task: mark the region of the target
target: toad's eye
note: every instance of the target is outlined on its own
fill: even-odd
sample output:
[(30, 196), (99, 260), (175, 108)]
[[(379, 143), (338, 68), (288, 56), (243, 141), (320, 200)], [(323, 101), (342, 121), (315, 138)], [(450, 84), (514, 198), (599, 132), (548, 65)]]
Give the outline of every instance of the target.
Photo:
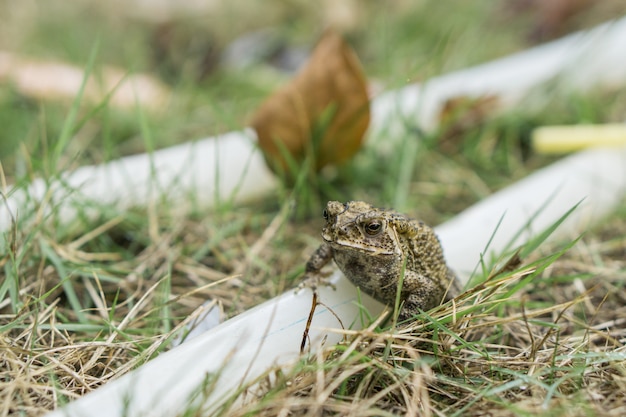
[(328, 211), (325, 209), (324, 209), (322, 214), (324, 219), (327, 220), (328, 220)]
[(379, 220), (372, 220), (364, 225), (364, 229), (367, 234), (371, 236), (374, 236), (378, 234), (382, 231), (382, 222)]

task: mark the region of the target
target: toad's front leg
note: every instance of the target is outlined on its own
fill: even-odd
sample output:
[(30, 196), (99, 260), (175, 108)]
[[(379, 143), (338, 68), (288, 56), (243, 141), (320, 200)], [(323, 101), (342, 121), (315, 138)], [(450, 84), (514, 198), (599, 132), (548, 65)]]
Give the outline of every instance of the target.
[(306, 288), (310, 288), (315, 291), (319, 286), (327, 285), (331, 285), (328, 280), (329, 273), (323, 273), (322, 269), (332, 260), (333, 254), (331, 246), (326, 243), (322, 243), (316, 250), (307, 261), (303, 278), (303, 282), (298, 287), (298, 289)]

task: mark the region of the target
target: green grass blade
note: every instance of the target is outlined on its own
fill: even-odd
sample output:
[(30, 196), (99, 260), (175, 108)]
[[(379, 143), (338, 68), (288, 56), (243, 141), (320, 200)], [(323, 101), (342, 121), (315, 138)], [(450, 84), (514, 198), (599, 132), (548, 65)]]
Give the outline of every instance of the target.
[(539, 234), (535, 237), (526, 243), (521, 250), (520, 257), (523, 259), (545, 242), (546, 240), (579, 206), (582, 202), (582, 200), (573, 206), (551, 225), (545, 229)]
[(78, 116), (78, 113), (87, 83), (92, 73), (99, 48), (99, 41), (97, 41), (92, 48), (85, 69), (81, 85), (72, 103), (72, 105), (63, 123), (61, 131), (53, 150), (53, 165), (50, 167), (56, 172), (58, 169), (57, 164), (62, 153), (66, 147), (74, 133), (76, 128), (75, 123)]
[(42, 238), (40, 241), (40, 248), (42, 253), (53, 265), (57, 271), (61, 281), (61, 285), (70, 305), (78, 320), (82, 324), (86, 324), (88, 321), (85, 315), (77, 294), (75, 290), (70, 276), (62, 260)]

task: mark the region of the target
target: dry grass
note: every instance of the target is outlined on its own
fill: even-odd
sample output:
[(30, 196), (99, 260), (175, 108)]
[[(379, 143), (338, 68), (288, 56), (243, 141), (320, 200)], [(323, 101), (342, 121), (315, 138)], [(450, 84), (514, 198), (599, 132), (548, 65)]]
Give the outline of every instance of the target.
[[(394, 327), (380, 320), (361, 332), (346, 331), (346, 343), (322, 351), (287, 371), (270, 370), (261, 384), (248, 391), (244, 408), (223, 409), (223, 415), (525, 415), (548, 412), (552, 415), (622, 415), (626, 410), (626, 351), (626, 302), (623, 289), (626, 275), (626, 219), (619, 215), (586, 235), (558, 259), (545, 247), (515, 271), (503, 273), (468, 291), (452, 305), (439, 308), (411, 323)], [(296, 225), (286, 221), (285, 212), (269, 208), (267, 214), (243, 208), (184, 218), (150, 208), (146, 211), (101, 218), (89, 233), (77, 235), (68, 229), (61, 233), (48, 223), (30, 227), (21, 224), (6, 236), (9, 253), (1, 259), (0, 362), (3, 370), (0, 385), (0, 417), (16, 414), (37, 416), (70, 401), (131, 370), (167, 348), (175, 332), (203, 311), (202, 302), (214, 299), (231, 316), (291, 286), (301, 271), (305, 255), (315, 244), (316, 224)]]
[[(275, 249), (282, 242), (276, 230), (264, 233), (261, 225), (270, 223), (271, 217), (262, 213), (252, 216), (243, 209), (215, 215), (229, 227), (219, 228), (217, 219), (186, 219), (164, 213), (157, 215), (148, 208), (148, 222), (143, 222), (146, 213), (132, 213), (99, 221), (100, 226), (86, 234), (74, 235), (68, 230), (61, 234), (53, 227), (54, 221), (34, 227), (18, 224), (11, 233), (4, 234), (9, 251), (0, 261), (0, 359), (2, 374), (0, 385), (0, 416), (22, 413), (35, 416), (82, 395), (140, 365), (168, 346), (170, 339), (187, 323), (207, 309), (201, 305), (207, 300), (216, 300), (227, 315), (236, 314), (274, 295), (286, 286), (287, 268), (299, 264), (300, 260), (289, 259), (300, 252)], [(277, 282), (267, 277), (270, 272), (283, 281)], [(304, 246), (295, 239), (292, 247)], [(273, 224), (282, 223), (283, 214)], [(271, 272), (265, 262), (274, 264)], [(242, 274), (252, 279), (241, 280)]]

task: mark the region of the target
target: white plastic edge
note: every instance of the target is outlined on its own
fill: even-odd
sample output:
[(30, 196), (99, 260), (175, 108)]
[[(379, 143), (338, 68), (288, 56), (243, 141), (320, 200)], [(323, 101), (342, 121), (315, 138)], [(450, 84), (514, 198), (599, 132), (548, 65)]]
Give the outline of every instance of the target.
[[(9, 229), (12, 217), (39, 210), (39, 216), (44, 216), (51, 211), (51, 207), (59, 206), (59, 222), (68, 222), (76, 217), (75, 205), (84, 210), (85, 202), (94, 201), (101, 205), (111, 204), (121, 209), (146, 205), (162, 198), (181, 206), (188, 206), (193, 203), (201, 207), (210, 207), (220, 200), (238, 202), (264, 195), (276, 187), (277, 181), (266, 165), (262, 156), (255, 147), (256, 133), (250, 129), (245, 131), (228, 133), (160, 150), (153, 153), (130, 156), (98, 166), (86, 166), (66, 174), (59, 180), (51, 180), (49, 187), (43, 179), (36, 180), (25, 190), (18, 190), (9, 195), (5, 204), (0, 203), (0, 232)], [(188, 201), (190, 195), (195, 197), (195, 202)]]
[[(481, 255), (488, 262), (506, 247), (513, 249), (549, 227), (574, 206), (579, 205), (552, 234), (550, 239), (574, 239), (589, 227), (614, 211), (617, 206), (624, 203), (626, 196), (626, 147), (611, 149), (592, 149), (572, 155), (536, 172), (474, 205), (437, 228), (437, 232), (445, 251), (445, 255), (450, 265), (462, 278), (467, 279), (473, 272)], [(516, 231), (523, 231), (517, 239), (512, 239)]]
[(545, 87), (545, 83), (552, 81), (566, 90), (586, 90), (596, 87), (619, 87), (626, 84), (626, 17), (600, 25), (592, 30), (572, 34), (561, 39), (484, 64), (433, 78), (424, 83), (411, 85), (399, 90), (383, 93), (372, 102), (372, 120), (370, 126), (370, 139), (380, 143), (375, 146), (393, 148), (394, 139), (400, 138), (404, 133), (416, 127), (428, 131), (437, 127), (441, 110), (449, 98), (495, 96), (502, 109), (509, 108), (517, 104), (536, 88)]

